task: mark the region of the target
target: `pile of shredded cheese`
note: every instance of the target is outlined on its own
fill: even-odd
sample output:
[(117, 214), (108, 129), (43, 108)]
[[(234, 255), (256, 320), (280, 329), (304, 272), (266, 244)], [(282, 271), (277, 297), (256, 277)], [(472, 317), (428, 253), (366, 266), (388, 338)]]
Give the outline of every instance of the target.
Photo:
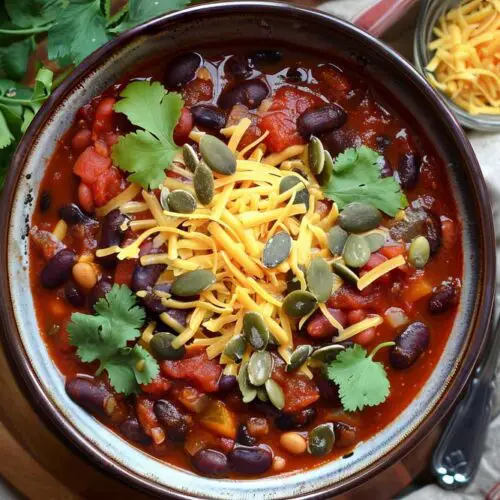
[(429, 49), (436, 52), (426, 68), (430, 83), (450, 97), (454, 102), (472, 115), (485, 114), (491, 115), (500, 114), (500, 0), (466, 0), (442, 16), (433, 31), (436, 37), (429, 45)]
[[(293, 146), (278, 154), (265, 155), (264, 135), (238, 153), (238, 146), (251, 121), (244, 118), (238, 125), (221, 131), (229, 140), (228, 145), (237, 157), (236, 174), (225, 176), (215, 173), (215, 195), (211, 204), (205, 207), (200, 206), (191, 214), (182, 214), (163, 210), (156, 196), (133, 184), (98, 211), (101, 217), (118, 207), (125, 214), (150, 213), (146, 217), (126, 222), (122, 229), (130, 229), (140, 234), (133, 243), (123, 248), (113, 247), (96, 251), (98, 258), (116, 253), (121, 260), (138, 258), (141, 244), (152, 236), (154, 247), (165, 245), (166, 253), (145, 255), (140, 258), (141, 265), (165, 264), (169, 266), (157, 283), (169, 283), (183, 273), (199, 269), (210, 269), (216, 276), (216, 283), (201, 293), (197, 301), (181, 302), (164, 292), (155, 292), (166, 307), (176, 309), (192, 309), (186, 328), (177, 329), (179, 334), (172, 344), (175, 349), (183, 345), (205, 346), (208, 357), (212, 359), (218, 356), (226, 374), (236, 374), (239, 366), (223, 354), (225, 346), (232, 337), (242, 332), (244, 313), (255, 310), (262, 314), (271, 334), (279, 345), (278, 351), (287, 363), (293, 348), (293, 331), (302, 327), (310, 315), (297, 321), (285, 315), (282, 305), (286, 290), (286, 273), (291, 269), (305, 291), (307, 285), (301, 266), (307, 267), (314, 256), (321, 256), (330, 262), (334, 260), (328, 248), (327, 232), (335, 223), (339, 212), (334, 202), (324, 218), (315, 211), (323, 195), (317, 181), (308, 168), (306, 146)], [(292, 236), (293, 244), (289, 258), (273, 269), (268, 269), (260, 262), (265, 244), (277, 231), (285, 231)], [(383, 322), (381, 316), (373, 315), (346, 329), (330, 314), (325, 304), (319, 304), (320, 310), (339, 331), (339, 342)], [(359, 289), (364, 288), (387, 272), (405, 263), (404, 258), (400, 256), (384, 263), (363, 276)], [(282, 177), (295, 174), (304, 181), (280, 195), (279, 186)], [(309, 209), (303, 204), (294, 204), (295, 193), (305, 185), (309, 192)], [(168, 177), (163, 184), (171, 190), (178, 189), (193, 190), (192, 185)], [(185, 169), (179, 155), (172, 169), (189, 180), (193, 174)], [(149, 324), (142, 336), (142, 344), (147, 347), (155, 326)], [(165, 312), (159, 319), (172, 326), (169, 316)], [(190, 136), (198, 142), (203, 133), (194, 131)], [(342, 285), (342, 280), (337, 277), (332, 292)], [(313, 376), (305, 364), (300, 370), (308, 376)], [(303, 175), (295, 173), (294, 168), (299, 168)], [(143, 201), (134, 201), (140, 193)], [(138, 296), (145, 296), (146, 291), (139, 291)]]

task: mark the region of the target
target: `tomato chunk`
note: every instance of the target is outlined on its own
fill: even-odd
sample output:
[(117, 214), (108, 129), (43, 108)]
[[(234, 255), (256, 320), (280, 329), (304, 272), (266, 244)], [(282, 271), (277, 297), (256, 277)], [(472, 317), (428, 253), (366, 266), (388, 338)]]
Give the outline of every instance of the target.
[(155, 398), (159, 398), (165, 395), (171, 388), (172, 384), (169, 380), (165, 378), (159, 375), (148, 384), (141, 384), (142, 391)]
[(127, 259), (119, 261), (115, 269), (114, 278), (114, 283), (120, 285), (126, 285), (130, 287), (132, 279), (132, 276), (138, 261), (137, 259)]
[(79, 156), (73, 168), (73, 172), (81, 178), (83, 183), (90, 185), (96, 182), (97, 178), (103, 173), (111, 167), (111, 159), (102, 156), (97, 153), (92, 146), (88, 146)]
[(115, 167), (112, 167), (100, 175), (92, 186), (93, 194), (96, 206), (100, 207), (106, 204), (113, 198), (123, 191), (123, 180), (121, 174)]
[(165, 433), (160, 424), (154, 412), (154, 401), (144, 396), (138, 396), (136, 400), (136, 411), (137, 417), (146, 435), (152, 438), (157, 445), (162, 443), (166, 439)]
[(181, 111), (181, 115), (177, 124), (174, 129), (173, 136), (174, 140), (177, 145), (181, 145), (187, 142), (190, 133), (193, 127), (193, 119), (191, 111), (187, 108), (183, 107)]

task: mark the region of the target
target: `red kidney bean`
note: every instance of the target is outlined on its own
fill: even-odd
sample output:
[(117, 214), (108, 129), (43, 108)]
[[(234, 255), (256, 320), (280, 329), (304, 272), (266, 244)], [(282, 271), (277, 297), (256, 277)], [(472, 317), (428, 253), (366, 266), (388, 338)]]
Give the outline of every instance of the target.
[(256, 444), (257, 443), (257, 439), (249, 434), (248, 428), (245, 424), (241, 424), (238, 429), (236, 439), (237, 443), (247, 446), (252, 446)]
[[(178, 323), (183, 327), (187, 326), (187, 315), (193, 310), (189, 309), (168, 309), (164, 312), (167, 314)], [(157, 331), (165, 331), (170, 332), (171, 328), (167, 325), (161, 321), (157, 321)]]
[(194, 123), (200, 127), (217, 130), (223, 128), (226, 122), (226, 118), (224, 113), (218, 108), (211, 105), (207, 105), (201, 104), (191, 107), (190, 109), (194, 119)]
[(399, 177), (401, 187), (404, 189), (411, 189), (415, 187), (418, 181), (419, 175), (419, 167), (418, 162), (416, 156), (412, 153), (405, 153), (399, 160), (397, 169)]
[(78, 131), (73, 137), (71, 143), (72, 143), (72, 147), (75, 152), (80, 152), (90, 145), (92, 141), (92, 131), (86, 128)]
[(228, 109), (239, 103), (244, 105), (251, 109), (257, 108), (260, 104), (269, 94), (269, 89), (263, 81), (258, 79), (253, 79), (239, 83), (224, 91), (219, 98), (218, 103), (221, 108)]
[(428, 304), (428, 309), (431, 314), (440, 314), (450, 309), (458, 304), (460, 292), (460, 281), (457, 279), (453, 279), (442, 282), (433, 292)]
[[(321, 338), (335, 335), (338, 331), (323, 314), (322, 312), (318, 310), (311, 317), (307, 322), (305, 328), (307, 334), (314, 338)], [(343, 325), (345, 325), (347, 321), (347, 317), (344, 311), (337, 309), (328, 308), (329, 312)]]
[(338, 104), (329, 104), (318, 108), (310, 108), (302, 113), (297, 120), (297, 127), (298, 131), (303, 138), (308, 141), (312, 134), (316, 136), (341, 127), (347, 122), (347, 113)]
[(225, 454), (219, 451), (207, 448), (199, 450), (193, 457), (192, 460), (193, 467), (199, 472), (208, 476), (221, 477), (226, 475), (229, 471), (228, 460)]
[(197, 69), (201, 66), (202, 60), (201, 56), (199, 54), (192, 52), (187, 52), (177, 56), (169, 62), (165, 75), (164, 80), (165, 85), (169, 88), (176, 89), (180, 88), (187, 83), (194, 79), (196, 74)]
[(44, 191), (41, 193), (39, 205), (41, 212), (46, 212), (51, 206), (52, 198), (51, 193), (47, 191)]
[(393, 170), (389, 161), (386, 157), (383, 157), (383, 161), (380, 168), (381, 176), (382, 177), (391, 177), (393, 174)]
[(434, 253), (440, 248), (442, 240), (442, 230), (440, 218), (435, 214), (429, 211), (428, 210), (427, 216), (424, 222), (425, 235), (430, 245), (431, 253)]
[(43, 269), (40, 276), (42, 287), (51, 289), (56, 288), (62, 285), (70, 278), (72, 269), (76, 259), (76, 255), (73, 250), (66, 248), (56, 253), (47, 263)]
[[(119, 246), (121, 243), (123, 234), (120, 227), (126, 219), (125, 215), (121, 213), (119, 209), (115, 209), (106, 216), (102, 224), (100, 241), (99, 242), (98, 249), (107, 248), (115, 245)], [(99, 258), (99, 262), (106, 267), (113, 267), (116, 263), (116, 255), (111, 255), (109, 256)]]
[(66, 283), (64, 291), (65, 291), (65, 296), (69, 303), (75, 307), (80, 307), (84, 305), (85, 301), (85, 296), (78, 286), (74, 283), (75, 282), (71, 280)]
[(72, 225), (75, 224), (82, 224), (84, 225), (97, 224), (97, 221), (91, 218), (84, 214), (80, 208), (75, 203), (71, 203), (62, 207), (59, 212), (60, 218), (64, 220), (67, 223)]
[(126, 437), (132, 441), (147, 445), (151, 443), (151, 440), (145, 433), (137, 418), (131, 417), (126, 420), (120, 424), (119, 429)]
[(154, 405), (154, 412), (160, 423), (166, 428), (168, 436), (172, 441), (179, 442), (184, 441), (190, 426), (190, 419), (173, 404), (167, 400), (157, 400)]
[(234, 77), (239, 79), (243, 79), (248, 77), (252, 74), (252, 70), (248, 60), (245, 56), (233, 55), (226, 62), (224, 66), (225, 73), (228, 73)]
[(277, 428), (284, 431), (296, 430), (307, 426), (312, 423), (315, 419), (317, 414), (315, 408), (306, 408), (296, 412), (290, 413), (282, 412), (275, 418), (274, 423)]
[(334, 422), (335, 442), (335, 447), (340, 448), (345, 448), (350, 447), (354, 445), (356, 441), (356, 428), (348, 424), (341, 422)]
[(410, 367), (429, 346), (430, 336), (427, 326), (421, 322), (415, 322), (411, 324), (395, 339), (396, 345), (391, 348), (390, 355), (390, 361), (393, 368), (400, 370)]
[(272, 453), (267, 447), (257, 446), (247, 446), (237, 445), (228, 455), (228, 462), (231, 469), (239, 473), (252, 475), (264, 473), (271, 467), (273, 457)]
[(112, 290), (113, 284), (110, 279), (104, 277), (100, 279), (92, 289), (90, 293), (88, 299), (89, 307), (92, 311), (96, 303), (102, 298), (104, 298), (107, 293)]
[(102, 384), (97, 383), (95, 380), (87, 378), (77, 377), (67, 381), (65, 387), (66, 392), (71, 399), (76, 403), (81, 406), (92, 414), (98, 416), (107, 416), (106, 405), (110, 398), (114, 397), (108, 389)]
[(233, 375), (229, 375), (223, 374), (220, 379), (219, 382), (218, 386), (219, 388), (219, 392), (226, 393), (230, 392), (237, 387), (238, 383), (237, 382), (237, 378)]
[(348, 148), (355, 146), (355, 142), (351, 136), (345, 130), (341, 129), (337, 129), (324, 134), (321, 137), (324, 146), (334, 158), (344, 151)]

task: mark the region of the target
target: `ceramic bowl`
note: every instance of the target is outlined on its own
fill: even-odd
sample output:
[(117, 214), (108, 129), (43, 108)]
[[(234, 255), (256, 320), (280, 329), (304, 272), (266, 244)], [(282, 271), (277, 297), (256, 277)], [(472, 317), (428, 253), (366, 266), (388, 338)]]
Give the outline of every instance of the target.
[[(322, 13), (277, 3), (259, 2), (232, 2), (203, 5), (161, 17), (126, 32), (88, 57), (54, 93), (36, 116), (15, 153), (2, 197), (0, 213), (0, 301), (3, 338), (20, 379), (24, 381), (32, 398), (63, 434), (95, 463), (136, 486), (153, 493), (174, 498), (261, 499), (330, 497), (353, 488), (404, 456), (430, 431), (449, 410), (463, 389), (482, 350), (492, 309), (494, 285), (494, 234), (487, 190), (479, 166), (468, 141), (456, 120), (424, 79), (407, 62), (388, 47), (361, 30), (341, 20)], [(334, 461), (309, 471), (256, 480), (214, 480), (169, 466), (134, 448), (73, 403), (65, 393), (63, 379), (51, 360), (39, 334), (30, 289), (27, 232), (47, 160), (72, 121), (78, 108), (103, 91), (134, 65), (154, 55), (163, 54), (167, 57), (181, 50), (195, 49), (209, 43), (232, 45), (245, 39), (292, 44), (309, 48), (324, 55), (339, 54), (361, 66), (368, 77), (383, 83), (389, 93), (398, 97), (417, 129), (425, 131), (437, 152), (445, 161), (463, 225), (464, 275), (460, 309), (447, 345), (432, 375), (409, 407), (388, 426), (371, 439), (360, 444), (349, 458)]]

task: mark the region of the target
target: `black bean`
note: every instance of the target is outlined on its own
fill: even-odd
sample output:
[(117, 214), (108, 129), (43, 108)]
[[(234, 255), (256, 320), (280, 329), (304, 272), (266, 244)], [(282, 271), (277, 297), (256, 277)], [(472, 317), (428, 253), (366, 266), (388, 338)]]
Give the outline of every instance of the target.
[(127, 438), (131, 440), (145, 445), (150, 444), (151, 440), (145, 433), (137, 418), (131, 417), (126, 420), (120, 424), (119, 429)]
[(386, 157), (383, 157), (383, 162), (380, 167), (381, 177), (390, 177), (393, 175), (393, 171), (391, 165), (389, 161)]
[(73, 401), (84, 408), (92, 414), (98, 416), (106, 416), (107, 414), (105, 407), (109, 399), (113, 397), (107, 388), (102, 384), (100, 384), (93, 380), (81, 377), (77, 377), (67, 381), (65, 387), (66, 392)]
[(168, 308), (162, 304), (161, 298), (153, 292), (158, 291), (169, 293), (171, 288), (171, 284), (167, 283), (159, 284), (154, 286), (153, 290), (149, 290), (146, 296), (142, 300), (147, 309), (154, 313), (159, 314), (163, 313), (168, 311)]
[(98, 222), (84, 214), (80, 208), (74, 203), (69, 203), (71, 204), (66, 205), (61, 208), (59, 213), (61, 218), (62, 219), (69, 224), (82, 224), (87, 225), (91, 224), (95, 224)]
[(238, 384), (236, 376), (223, 374), (220, 379), (218, 385), (218, 391), (223, 393), (227, 393), (231, 391), (236, 388)]
[(228, 455), (228, 462), (231, 469), (239, 473), (252, 475), (264, 473), (272, 466), (272, 452), (267, 447), (259, 446), (238, 446), (234, 447)]
[(176, 442), (180, 442), (184, 441), (190, 426), (187, 416), (180, 411), (174, 404), (166, 400), (157, 400), (154, 406), (154, 412), (159, 421), (166, 429), (169, 439)]
[(249, 77), (252, 73), (252, 69), (247, 58), (243, 56), (237, 55), (232, 55), (226, 62), (224, 66), (225, 71), (234, 77), (239, 79), (243, 79)]
[(400, 157), (398, 164), (398, 173), (401, 187), (404, 189), (411, 189), (415, 187), (418, 181), (419, 175), (419, 168), (418, 161), (416, 157), (413, 153), (406, 153)]
[(349, 134), (343, 129), (337, 129), (324, 134), (320, 137), (322, 141), (324, 146), (332, 156), (334, 158), (347, 149), (351, 147), (355, 146), (354, 142)]
[(200, 55), (193, 52), (187, 52), (177, 56), (169, 62), (164, 78), (164, 82), (167, 87), (173, 89), (178, 89), (195, 78), (196, 72), (201, 65), (202, 59)]
[(252, 63), (256, 65), (263, 65), (274, 64), (280, 61), (283, 57), (281, 51), (265, 49), (250, 54), (249, 58)]
[(226, 455), (219, 451), (207, 448), (198, 451), (192, 459), (193, 467), (199, 472), (205, 475), (217, 477), (225, 476), (229, 472), (228, 461)]
[(430, 339), (429, 331), (426, 325), (421, 322), (415, 322), (411, 324), (395, 339), (396, 345), (391, 348), (390, 355), (390, 361), (393, 368), (400, 370), (410, 367), (428, 347)]
[(167, 265), (161, 264), (156, 264), (144, 266), (138, 263), (135, 268), (132, 278), (131, 285), (132, 290), (135, 292), (142, 290), (146, 290), (153, 287), (161, 274), (165, 269)]
[(302, 113), (297, 120), (297, 127), (298, 131), (303, 138), (308, 141), (312, 134), (316, 136), (341, 127), (347, 122), (347, 113), (338, 104), (329, 104), (318, 108), (310, 108)]
[(270, 403), (261, 401), (259, 399), (255, 399), (248, 405), (252, 412), (256, 412), (263, 415), (267, 417), (276, 417), (280, 411)]
[(307, 426), (313, 422), (316, 417), (316, 410), (313, 408), (308, 408), (291, 413), (282, 412), (276, 417), (274, 423), (277, 428), (284, 431), (295, 430), (300, 429)]
[(257, 439), (249, 434), (247, 426), (245, 424), (241, 424), (238, 429), (237, 433), (236, 440), (239, 444), (247, 446), (252, 446), (256, 444), (257, 443)]
[[(164, 312), (178, 323), (183, 327), (187, 326), (187, 315), (193, 311), (190, 309), (169, 309)], [(161, 321), (157, 322), (157, 330), (162, 331), (171, 332), (172, 330), (170, 327)]]
[(269, 89), (263, 81), (258, 79), (253, 79), (239, 83), (224, 91), (221, 95), (218, 101), (219, 106), (224, 109), (228, 109), (239, 103), (244, 105), (251, 109), (253, 109), (259, 106), (263, 99), (267, 97), (269, 93)]
[(73, 250), (66, 248), (56, 253), (47, 263), (43, 269), (40, 277), (42, 286), (49, 289), (56, 288), (62, 285), (70, 278), (72, 269), (76, 259), (76, 255)]
[[(120, 227), (126, 219), (125, 215), (121, 213), (119, 209), (115, 209), (106, 216), (102, 224), (100, 240), (98, 247), (100, 249), (107, 248), (114, 245), (119, 246), (121, 243), (123, 233)], [(99, 262), (106, 267), (112, 267), (116, 262), (116, 255), (110, 255), (110, 256), (99, 258)]]
[(428, 304), (428, 309), (431, 314), (440, 314), (456, 306), (459, 300), (460, 282), (458, 279), (454, 279), (445, 281), (434, 290)]
[(348, 424), (341, 422), (334, 422), (335, 440), (335, 447), (340, 448), (345, 448), (353, 446), (356, 440), (356, 428)]
[(88, 300), (88, 305), (91, 310), (93, 310), (96, 303), (102, 298), (104, 298), (107, 293), (112, 290), (113, 284), (110, 279), (103, 277), (96, 284), (92, 289), (89, 295)]
[(197, 126), (206, 128), (211, 129), (218, 130), (224, 127), (226, 120), (225, 113), (215, 106), (202, 104), (191, 107), (190, 110), (193, 116), (194, 122)]
[(306, 70), (302, 68), (294, 67), (290, 67), (287, 71), (285, 77), (286, 79), (290, 81), (299, 83), (300, 82), (306, 82), (308, 79), (308, 74)]
[(75, 282), (71, 280), (66, 283), (64, 291), (65, 291), (65, 296), (69, 303), (75, 307), (80, 307), (84, 305), (85, 301), (85, 296), (78, 286), (74, 283)]
[(41, 211), (42, 212), (46, 212), (51, 206), (52, 198), (51, 193), (47, 191), (43, 191), (40, 196), (39, 206)]

